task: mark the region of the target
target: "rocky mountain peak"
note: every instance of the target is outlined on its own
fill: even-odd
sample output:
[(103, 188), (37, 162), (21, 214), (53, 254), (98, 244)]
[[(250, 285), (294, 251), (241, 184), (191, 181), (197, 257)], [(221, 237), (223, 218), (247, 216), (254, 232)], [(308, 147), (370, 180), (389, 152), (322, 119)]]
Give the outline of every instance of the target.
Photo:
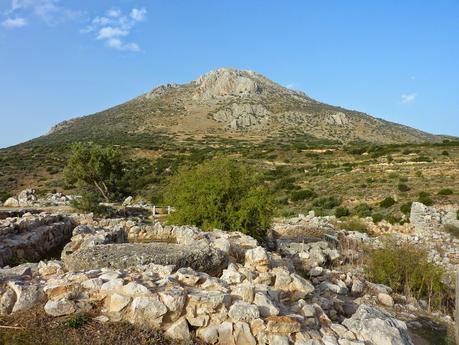
[(222, 98), (234, 96), (238, 96), (242, 97), (263, 93), (263, 88), (260, 76), (252, 71), (245, 71), (228, 68), (222, 68), (206, 73), (193, 82), (198, 86), (194, 99), (209, 99)]

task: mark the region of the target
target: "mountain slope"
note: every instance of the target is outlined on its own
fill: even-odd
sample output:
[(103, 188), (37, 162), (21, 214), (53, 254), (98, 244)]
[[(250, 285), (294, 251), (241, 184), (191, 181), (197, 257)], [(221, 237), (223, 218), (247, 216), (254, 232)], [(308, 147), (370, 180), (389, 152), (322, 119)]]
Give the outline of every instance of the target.
[(411, 128), (372, 117), (366, 114), (329, 105), (317, 101), (302, 93), (285, 88), (254, 72), (223, 68), (210, 72), (187, 84), (182, 85), (170, 84), (158, 87), (147, 93), (123, 104), (95, 114), (63, 122), (54, 127), (49, 134), (56, 135), (63, 135), (77, 139), (85, 139), (101, 135), (129, 134), (154, 133), (160, 131), (174, 137), (198, 137), (211, 134), (223, 137), (251, 139), (265, 139), (267, 133), (273, 136), (289, 133), (305, 134), (317, 138), (346, 142), (359, 140), (380, 143), (439, 141), (439, 137)]

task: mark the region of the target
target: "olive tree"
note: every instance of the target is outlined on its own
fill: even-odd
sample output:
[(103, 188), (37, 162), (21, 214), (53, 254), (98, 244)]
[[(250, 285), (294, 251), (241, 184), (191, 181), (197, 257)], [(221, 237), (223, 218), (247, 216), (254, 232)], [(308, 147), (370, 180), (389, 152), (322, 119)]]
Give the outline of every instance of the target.
[(93, 195), (97, 195), (107, 202), (117, 196), (124, 173), (123, 161), (120, 153), (118, 149), (111, 147), (105, 147), (97, 144), (79, 143), (72, 144), (71, 153), (64, 170), (64, 177), (67, 183), (74, 185)]

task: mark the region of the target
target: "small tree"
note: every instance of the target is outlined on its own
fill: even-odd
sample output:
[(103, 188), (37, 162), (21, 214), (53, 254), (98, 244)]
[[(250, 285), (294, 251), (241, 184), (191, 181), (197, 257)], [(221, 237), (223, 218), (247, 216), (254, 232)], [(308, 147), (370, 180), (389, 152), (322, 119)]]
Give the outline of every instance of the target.
[(174, 176), (170, 180), (164, 192), (165, 202), (173, 206), (176, 210), (170, 217), (169, 221), (178, 224), (193, 224), (207, 230), (215, 228), (231, 231), (240, 231), (259, 238), (264, 236), (271, 223), (273, 207), (273, 200), (255, 171), (230, 159), (218, 159), (206, 162), (194, 168), (183, 168)]
[(119, 150), (111, 147), (105, 147), (95, 144), (74, 143), (71, 153), (64, 171), (64, 177), (67, 183), (76, 185), (83, 190), (97, 193), (103, 200), (107, 202), (117, 195), (120, 188), (119, 184), (122, 179), (124, 173), (123, 164)]

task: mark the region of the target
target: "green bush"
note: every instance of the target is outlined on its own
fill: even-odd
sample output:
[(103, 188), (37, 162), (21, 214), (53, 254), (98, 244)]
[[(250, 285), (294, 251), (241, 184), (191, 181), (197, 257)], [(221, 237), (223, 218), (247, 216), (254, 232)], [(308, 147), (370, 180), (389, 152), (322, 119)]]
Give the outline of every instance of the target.
[(362, 203), (357, 205), (356, 205), (352, 211), (352, 213), (362, 218), (369, 217), (371, 216), (372, 208), (366, 203)]
[(170, 215), (169, 222), (177, 224), (192, 224), (207, 230), (214, 228), (230, 231), (240, 231), (260, 239), (264, 236), (271, 223), (274, 206), (274, 202), (267, 190), (260, 180), (260, 176), (253, 170), (230, 159), (216, 159), (202, 164), (193, 168), (183, 168), (175, 175), (171, 177), (164, 193), (165, 202), (177, 210)]
[(445, 150), (444, 151), (443, 150), (441, 154), (445, 156), (449, 156), (449, 152)]
[(443, 189), (442, 189), (436, 194), (444, 196), (452, 195), (453, 193), (453, 191), (449, 188), (445, 188)]
[(345, 217), (350, 215), (350, 212), (348, 208), (346, 207), (340, 206), (342, 207), (337, 207), (335, 210), (335, 215), (338, 219), (339, 218)]
[(400, 210), (402, 213), (407, 215), (410, 214), (412, 205), (412, 202), (408, 202), (406, 203), (405, 203), (400, 206)]
[(397, 202), (391, 197), (387, 197), (379, 203), (380, 207), (384, 208), (388, 208), (394, 205)]
[(5, 192), (1, 191), (3, 192), (0, 192), (0, 202), (4, 202), (5, 201), (9, 198), (13, 196), (11, 193)]
[(418, 201), (422, 203), (427, 206), (429, 206), (433, 205), (433, 200), (431, 198), (429, 193), (425, 192), (420, 192), (419, 195)]
[(407, 185), (403, 183), (399, 183), (401, 184), (398, 184), (398, 190), (401, 192), (408, 192), (411, 188)]
[(342, 201), (341, 198), (334, 196), (325, 196), (317, 198), (313, 201), (313, 206), (320, 208), (327, 209), (332, 209), (336, 207), (341, 205)]
[(361, 220), (357, 218), (353, 218), (343, 222), (339, 225), (341, 229), (360, 232), (369, 234), (369, 231), (368, 226)]
[(411, 296), (417, 299), (426, 299), (431, 307), (436, 309), (448, 305), (450, 301), (450, 291), (446, 285), (442, 283), (442, 279), (445, 273), (442, 268), (428, 261), (427, 251), (416, 245), (406, 242), (400, 245), (390, 242), (386, 242), (383, 247), (370, 252), (367, 272), (370, 280), (377, 283), (384, 284), (392, 288), (395, 292)]
[(291, 201), (300, 201), (308, 199), (315, 198), (316, 197), (316, 193), (312, 190), (308, 189), (302, 189), (304, 190), (293, 191), (291, 194)]
[(380, 222), (384, 219), (384, 216), (383, 215), (378, 213), (374, 213), (373, 215), (372, 213), (372, 218), (374, 223), (376, 224)]
[(445, 231), (452, 235), (453, 237), (458, 238), (459, 238), (459, 227), (456, 226), (452, 224), (446, 224), (444, 227), (444, 231)]

